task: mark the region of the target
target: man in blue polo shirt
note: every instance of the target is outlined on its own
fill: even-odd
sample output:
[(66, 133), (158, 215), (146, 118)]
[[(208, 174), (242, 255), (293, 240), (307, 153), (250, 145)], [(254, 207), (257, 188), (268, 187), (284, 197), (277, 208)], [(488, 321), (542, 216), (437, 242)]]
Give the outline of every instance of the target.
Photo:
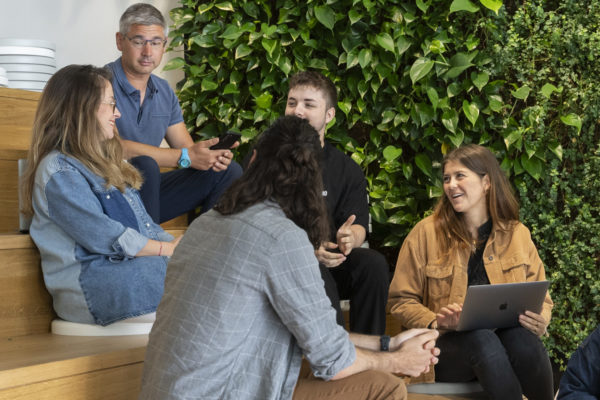
[[(209, 150), (210, 146), (219, 142), (216, 138), (195, 143), (187, 130), (177, 97), (166, 81), (151, 73), (159, 65), (165, 50), (167, 29), (163, 14), (150, 4), (138, 3), (129, 7), (121, 17), (119, 31), (116, 35), (116, 43), (123, 56), (107, 65), (113, 72), (113, 87), (116, 101), (122, 114), (116, 123), (128, 159), (142, 172), (145, 181), (140, 193), (148, 212), (158, 224), (200, 207), (203, 212), (211, 208), (226, 188), (241, 175), (241, 167), (231, 160), (233, 156), (230, 150)], [(180, 169), (160, 174), (159, 167), (179, 167)], [(159, 147), (164, 138), (171, 148)]]

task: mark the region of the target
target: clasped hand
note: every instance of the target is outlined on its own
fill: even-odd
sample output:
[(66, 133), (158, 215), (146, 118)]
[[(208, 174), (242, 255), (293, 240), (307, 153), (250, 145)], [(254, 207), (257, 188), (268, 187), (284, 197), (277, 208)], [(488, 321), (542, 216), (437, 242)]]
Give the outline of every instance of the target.
[[(210, 147), (218, 143), (219, 139), (216, 138), (206, 140), (197, 142), (192, 146), (188, 148), (188, 152), (191, 162), (191, 167), (200, 170), (204, 170), (213, 169), (216, 173), (227, 169), (233, 158), (233, 153), (228, 149), (211, 150)], [(240, 144), (237, 142), (230, 148), (235, 148)]]
[(399, 356), (395, 359), (398, 363), (394, 372), (409, 376), (416, 377), (429, 371), (431, 365), (437, 364), (440, 352), (439, 348), (435, 347), (435, 342), (439, 334), (437, 330), (423, 329), (410, 329), (399, 334), (390, 339), (390, 350)]

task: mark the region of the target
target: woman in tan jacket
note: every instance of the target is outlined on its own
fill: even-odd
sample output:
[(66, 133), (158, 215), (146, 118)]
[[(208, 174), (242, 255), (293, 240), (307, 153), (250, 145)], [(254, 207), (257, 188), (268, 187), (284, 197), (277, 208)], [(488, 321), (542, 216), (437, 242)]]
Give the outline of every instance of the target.
[[(549, 359), (540, 337), (545, 333), (551, 317), (552, 301), (547, 294), (541, 314), (527, 311), (519, 317), (520, 327), (493, 330), (485, 329), (463, 332), (455, 332), (468, 285), (493, 284), (545, 280), (544, 268), (527, 228), (519, 222), (519, 207), (510, 185), (493, 154), (481, 145), (467, 145), (454, 150), (444, 158), (442, 167), (444, 196), (440, 198), (433, 215), (419, 222), (406, 238), (400, 251), (389, 295), (393, 302), (392, 313), (407, 328), (427, 327), (440, 329), (443, 333), (437, 343), (441, 351), (439, 363), (435, 366), (435, 381), (462, 382), (477, 379), (492, 399), (521, 400), (524, 393), (529, 400), (553, 399), (552, 373)], [(433, 381), (434, 377), (431, 373), (425, 380)]]

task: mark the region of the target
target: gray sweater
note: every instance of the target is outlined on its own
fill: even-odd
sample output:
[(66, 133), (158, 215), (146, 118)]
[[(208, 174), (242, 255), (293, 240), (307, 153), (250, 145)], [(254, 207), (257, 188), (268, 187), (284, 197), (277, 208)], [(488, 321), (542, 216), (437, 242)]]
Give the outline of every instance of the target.
[(165, 286), (165, 293), (157, 312), (157, 320), (151, 333), (146, 356), (141, 399), (290, 399), (297, 381), (302, 354), (306, 357), (317, 377), (329, 379), (355, 361), (355, 350), (346, 331), (336, 323), (334, 310), (325, 292), (314, 251), (305, 232), (288, 219), (277, 204), (265, 201), (235, 215), (223, 216), (213, 210), (194, 220), (169, 263)]

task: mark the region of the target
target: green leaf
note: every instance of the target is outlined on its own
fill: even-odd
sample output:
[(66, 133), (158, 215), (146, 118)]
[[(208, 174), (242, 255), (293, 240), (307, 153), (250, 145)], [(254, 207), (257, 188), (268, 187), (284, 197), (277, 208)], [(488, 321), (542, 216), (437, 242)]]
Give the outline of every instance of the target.
[(390, 145), (383, 150), (383, 155), (386, 161), (392, 161), (396, 159), (402, 155), (402, 148), (398, 148), (394, 146)]
[(463, 143), (464, 139), (464, 133), (462, 130), (458, 129), (458, 133), (449, 137), (453, 145), (457, 148)]
[(411, 67), (410, 72), (410, 77), (413, 84), (415, 83), (427, 75), (431, 70), (434, 65), (434, 61), (424, 57), (423, 57), (416, 60)]
[(198, 13), (201, 14), (202, 14), (208, 11), (212, 8), (214, 4), (200, 4), (198, 7)]
[(512, 131), (504, 138), (504, 142), (507, 149), (508, 150), (510, 149), (512, 145), (521, 141), (523, 136), (523, 130), (521, 129), (516, 129)]
[(542, 168), (542, 164), (541, 160), (534, 156), (534, 157), (529, 158), (526, 154), (522, 154), (520, 160), (522, 166), (528, 174), (538, 181), (541, 176)]
[(511, 93), (515, 98), (522, 100), (526, 100), (531, 90), (527, 85), (523, 85), (523, 86), (519, 88), (516, 90), (512, 90)]
[(425, 3), (424, 4), (423, 0), (416, 0), (416, 4), (419, 9), (424, 13), (426, 13), (429, 6), (429, 2)]
[(410, 179), (412, 175), (413, 169), (412, 165), (410, 164), (403, 163), (402, 166), (402, 168), (403, 174), (406, 180)]
[(485, 7), (493, 11), (497, 14), (503, 3), (502, 0), (480, 0), (480, 3)]
[(266, 50), (270, 57), (274, 56), (273, 55), (273, 52), (277, 46), (278, 41), (274, 39), (270, 39), (264, 38), (261, 41), (262, 47)]
[(435, 111), (436, 107), (437, 108), (439, 101), (439, 97), (436, 89), (432, 87), (427, 87), (426, 91), (429, 99)]
[(243, 43), (239, 45), (238, 45), (235, 52), (235, 58), (236, 60), (247, 56), (253, 51), (252, 48), (247, 45)]
[(381, 203), (377, 203), (373, 205), (372, 205), (370, 209), (370, 213), (372, 217), (375, 222), (383, 224), (387, 221), (387, 216), (382, 204)]
[(284, 56), (285, 57), (281, 57), (279, 61), (278, 66), (284, 73), (286, 76), (289, 75), (290, 72), (292, 68), (292, 66), (291, 62), (289, 58)]
[(475, 5), (469, 0), (454, 0), (451, 5), (450, 8), (450, 13), (461, 11), (466, 11), (472, 13), (479, 11), (479, 7)]
[(335, 23), (335, 13), (329, 6), (325, 5), (323, 6), (315, 6), (314, 9), (315, 15), (318, 21), (326, 27), (332, 31)]
[(186, 63), (184, 59), (180, 57), (176, 57), (167, 62), (163, 69), (165, 71), (180, 69), (185, 65), (186, 65)]
[(415, 163), (420, 170), (428, 177), (432, 177), (432, 165), (431, 161), (427, 155), (422, 153), (415, 155)]
[(458, 83), (454, 82), (447, 86), (447, 94), (450, 98), (458, 95), (462, 91), (461, 87)]
[(216, 44), (212, 36), (208, 35), (197, 35), (192, 38), (192, 42), (197, 45), (203, 48), (207, 48), (214, 47)]
[(240, 92), (237, 86), (231, 83), (228, 83), (225, 87), (223, 91), (223, 94), (236, 94), (240, 93)]
[(579, 136), (582, 126), (582, 121), (580, 117), (576, 114), (571, 113), (565, 116), (560, 116), (560, 120), (565, 124), (569, 126), (573, 126), (577, 128), (577, 133)]
[(233, 6), (231, 2), (227, 1), (228, 2), (224, 2), (216, 4), (214, 5), (219, 9), (225, 11), (229, 11), (233, 12), (234, 10)]
[(255, 98), (255, 101), (258, 107), (265, 109), (270, 109), (270, 108), (272, 104), (272, 100), (273, 96), (270, 93), (266, 92)]
[(434, 112), (432, 107), (427, 104), (423, 103), (417, 103), (415, 106), (415, 110), (418, 114), (421, 126), (427, 125), (427, 124), (433, 120), (434, 116)]
[(563, 149), (561, 145), (561, 144), (556, 141), (554, 141), (548, 144), (548, 146), (549, 150), (553, 152), (559, 160), (562, 160), (563, 156)]
[(553, 92), (562, 92), (562, 89), (560, 90), (555, 86), (551, 84), (547, 83), (545, 84), (544, 84), (540, 91), (540, 92), (544, 97), (549, 98)]
[(354, 24), (362, 18), (362, 14), (361, 14), (353, 8), (349, 11), (348, 16), (350, 20), (350, 24), (352, 25)]
[(495, 112), (499, 112), (502, 110), (503, 102), (501, 96), (497, 95), (490, 95), (488, 99), (489, 99), (489, 106), (491, 110)]
[(384, 49), (390, 52), (394, 53), (395, 51), (394, 42), (392, 37), (387, 33), (383, 33), (376, 36), (376, 40), (379, 45), (380, 46)]
[(368, 90), (368, 84), (366, 81), (362, 80), (358, 83), (357, 89), (361, 98), (365, 98), (364, 97)]
[(350, 100), (346, 99), (343, 101), (339, 101), (338, 103), (338, 107), (347, 117), (348, 115), (352, 108), (352, 104)]
[(474, 57), (476, 56), (477, 52), (469, 53), (464, 53), (460, 52), (452, 56), (449, 63), (451, 67), (446, 73), (445, 76), (451, 79), (455, 78), (461, 74), (465, 70), (473, 65), (471, 62)]
[(218, 84), (218, 83), (213, 80), (212, 80), (205, 78), (204, 78), (201, 83), (201, 87), (202, 91), (211, 91), (217, 89), (219, 85)]
[(442, 122), (443, 124), (450, 132), (455, 133), (458, 125), (459, 118), (458, 114), (455, 110), (451, 109), (446, 111), (445, 111), (442, 116)]
[(257, 5), (253, 2), (247, 2), (242, 5), (242, 7), (246, 13), (247, 14), (253, 18), (256, 19), (260, 16), (259, 15), (260, 11)]
[(372, 53), (370, 49), (362, 49), (359, 53), (358, 57), (359, 63), (361, 66), (361, 68), (365, 69), (371, 63), (372, 57)]
[(220, 38), (222, 38), (230, 40), (237, 40), (244, 32), (243, 30), (238, 27), (234, 25), (229, 25), (223, 34), (219, 35)]
[(412, 44), (410, 41), (403, 36), (401, 36), (397, 39), (396, 43), (397, 49), (398, 47), (397, 55), (402, 55), (405, 51), (409, 49)]
[(471, 75), (471, 79), (473, 83), (478, 89), (480, 92), (484, 86), (489, 82), (489, 76), (486, 72), (482, 72), (478, 74), (472, 73)]
[(463, 112), (467, 118), (471, 123), (474, 126), (478, 118), (480, 110), (479, 109), (475, 103), (470, 103), (466, 100), (463, 100), (463, 103), (462, 108)]

